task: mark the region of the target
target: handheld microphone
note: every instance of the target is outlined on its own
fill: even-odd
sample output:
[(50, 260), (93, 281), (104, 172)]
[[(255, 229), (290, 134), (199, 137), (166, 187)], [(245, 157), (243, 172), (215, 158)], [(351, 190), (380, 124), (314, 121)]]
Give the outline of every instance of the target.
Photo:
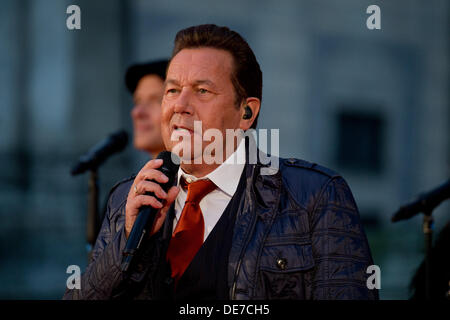
[(121, 130), (110, 135), (105, 139), (93, 147), (84, 155), (80, 157), (78, 163), (71, 169), (71, 174), (74, 175), (80, 174), (88, 170), (96, 169), (111, 155), (115, 153), (123, 150), (127, 144), (128, 140), (128, 136), (126, 132)]
[[(145, 235), (152, 227), (157, 213), (159, 209), (154, 208), (150, 206), (144, 206), (140, 208), (139, 213), (134, 223), (125, 247), (122, 260), (121, 269), (124, 273), (128, 270), (133, 259), (141, 246), (142, 241)], [(157, 159), (162, 159), (163, 163), (161, 167), (157, 169), (169, 178), (168, 183), (160, 184), (162, 188), (166, 193), (174, 184), (176, 175), (178, 170), (179, 164), (175, 164), (172, 160), (172, 156), (176, 156), (169, 151), (162, 151), (157, 157)], [(162, 201), (156, 197), (153, 192), (148, 192), (145, 194), (155, 197), (158, 201)], [(157, 183), (156, 181), (152, 181)]]

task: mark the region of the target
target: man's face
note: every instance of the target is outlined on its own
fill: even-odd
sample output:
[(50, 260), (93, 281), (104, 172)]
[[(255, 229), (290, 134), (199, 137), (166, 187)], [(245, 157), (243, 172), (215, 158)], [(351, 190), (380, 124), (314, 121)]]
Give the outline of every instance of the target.
[(161, 102), (164, 91), (164, 82), (158, 75), (146, 75), (140, 79), (133, 95), (134, 106), (131, 112), (131, 116), (133, 121), (134, 133), (134, 144), (135, 148), (149, 152), (158, 152), (164, 149), (164, 145), (161, 135)]
[[(207, 129), (216, 128), (222, 133), (224, 150), (225, 148), (226, 129), (238, 129), (241, 117), (239, 110), (236, 106), (234, 89), (231, 79), (233, 60), (231, 54), (226, 51), (212, 48), (197, 48), (193, 49), (183, 49), (172, 59), (167, 73), (166, 82), (162, 104), (162, 134), (166, 148), (170, 150), (180, 142), (171, 140), (172, 133), (190, 136), (192, 150), (194, 145), (194, 121), (201, 121), (203, 134)], [(202, 142), (201, 152), (208, 145), (210, 141)], [(192, 154), (188, 157), (192, 160), (198, 157), (198, 153)], [(188, 158), (183, 154), (183, 158)]]

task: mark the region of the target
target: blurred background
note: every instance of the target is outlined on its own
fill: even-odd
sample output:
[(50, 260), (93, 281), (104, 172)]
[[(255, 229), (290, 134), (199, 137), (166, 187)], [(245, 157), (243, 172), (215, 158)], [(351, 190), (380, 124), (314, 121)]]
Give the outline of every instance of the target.
[[(191, 25), (213, 23), (230, 27), (246, 38), (259, 60), (264, 76), (263, 100), (259, 128), (280, 128), (280, 152), (282, 157), (297, 157), (329, 167), (341, 173), (350, 185), (356, 199), (376, 264), (381, 268), (381, 299), (406, 299), (410, 297), (409, 284), (424, 255), (421, 215), (393, 225), (389, 218), (403, 204), (446, 181), (450, 175), (450, 46), (450, 2), (446, 0), (420, 1), (331, 0), (123, 1), (2, 0), (0, 14), (0, 234), (0, 299), (60, 299), (65, 291), (67, 266), (76, 264), (83, 270), (87, 266), (86, 225), (88, 174), (71, 177), (70, 170), (80, 156), (117, 129), (133, 130), (130, 115), (132, 100), (124, 84), (124, 74), (129, 64), (169, 57), (176, 32)], [(130, 143), (125, 151), (112, 157), (99, 169), (100, 205), (104, 204), (110, 188), (118, 181), (138, 171), (149, 155), (136, 151)], [(368, 30), (366, 8), (374, 3), (381, 8), (381, 30)], [(68, 30), (66, 9), (73, 3), (81, 8), (81, 30)], [(435, 238), (450, 217), (448, 200), (435, 210)]]

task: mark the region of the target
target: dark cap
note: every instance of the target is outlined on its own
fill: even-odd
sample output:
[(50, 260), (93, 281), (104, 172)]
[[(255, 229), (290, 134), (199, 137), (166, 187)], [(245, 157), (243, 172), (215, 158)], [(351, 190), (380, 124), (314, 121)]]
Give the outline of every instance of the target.
[(134, 93), (138, 83), (141, 78), (147, 75), (151, 75), (153, 74), (159, 76), (164, 82), (167, 67), (169, 61), (165, 59), (166, 60), (160, 60), (147, 63), (139, 64), (135, 64), (129, 67), (126, 72), (125, 77), (125, 83), (128, 89), (132, 93)]

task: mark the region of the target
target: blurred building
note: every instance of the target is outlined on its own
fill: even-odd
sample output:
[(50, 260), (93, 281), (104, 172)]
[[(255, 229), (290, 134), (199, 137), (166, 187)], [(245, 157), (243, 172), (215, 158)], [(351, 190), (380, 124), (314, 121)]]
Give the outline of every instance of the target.
[[(209, 23), (229, 26), (247, 39), (260, 62), (264, 77), (263, 100), (259, 128), (280, 128), (280, 151), (282, 157), (298, 157), (330, 167), (343, 174), (352, 189), (366, 227), (376, 263), (381, 266), (382, 298), (406, 299), (408, 283), (423, 254), (420, 217), (392, 225), (389, 218), (398, 207), (420, 193), (443, 183), (450, 176), (449, 29), (450, 4), (447, 0), (390, 2), (351, 0), (228, 1), (217, 3), (200, 0), (171, 2), (161, 1), (105, 1), (3, 0), (0, 15), (0, 37), (3, 49), (0, 53), (0, 160), (0, 298), (60, 298), (65, 290), (66, 269), (71, 263), (86, 267), (85, 232), (87, 202), (87, 175), (70, 177), (70, 168), (82, 154), (113, 131), (123, 128), (131, 132), (131, 100), (122, 80), (128, 64), (169, 56), (177, 30), (191, 25)], [(110, 159), (100, 170), (101, 205), (114, 182), (139, 170), (148, 158), (129, 146), (125, 152)], [(81, 9), (81, 30), (67, 30), (66, 7), (76, 3)], [(368, 30), (366, 7), (376, 3), (381, 9), (381, 30)], [(449, 203), (439, 206), (435, 213), (437, 231), (449, 218)]]

